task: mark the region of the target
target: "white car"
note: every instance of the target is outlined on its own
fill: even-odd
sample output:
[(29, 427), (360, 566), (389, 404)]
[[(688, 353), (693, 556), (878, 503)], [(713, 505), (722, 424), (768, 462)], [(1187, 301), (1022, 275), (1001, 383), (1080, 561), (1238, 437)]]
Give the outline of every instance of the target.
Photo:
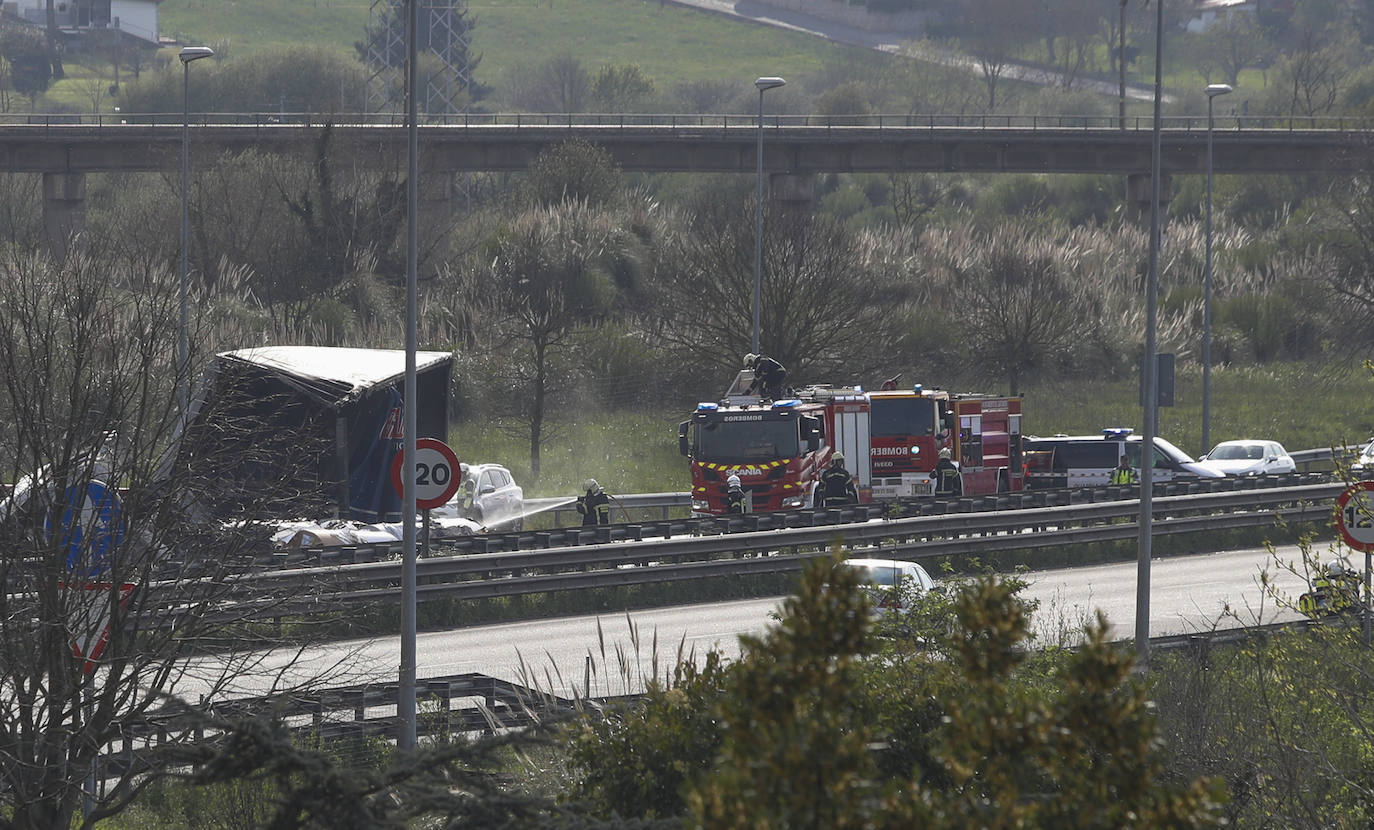
[(1374, 478), (1374, 438), (1371, 438), (1361, 449), (1359, 454), (1349, 469), (1357, 478), (1364, 479)]
[(1245, 476), (1292, 473), (1296, 471), (1295, 462), (1279, 442), (1264, 440), (1232, 440), (1219, 443), (1201, 458), (1229, 476)]
[(489, 530), (502, 529), (519, 530), (523, 528), (523, 490), (516, 482), (508, 469), (498, 464), (463, 464), (463, 480), (456, 495), (445, 507), (455, 507), (459, 516), (470, 519)]
[(875, 615), (903, 610), (903, 598), (913, 592), (918, 595), (935, 589), (935, 581), (921, 565), (915, 562), (898, 560), (855, 558), (840, 562), (839, 567), (856, 570), (859, 581), (872, 598)]

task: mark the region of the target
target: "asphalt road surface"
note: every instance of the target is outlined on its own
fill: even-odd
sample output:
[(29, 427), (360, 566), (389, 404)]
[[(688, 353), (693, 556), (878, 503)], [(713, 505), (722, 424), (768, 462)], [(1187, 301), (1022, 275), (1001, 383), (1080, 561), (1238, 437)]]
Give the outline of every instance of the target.
[[(563, 694), (575, 691), (597, 695), (638, 692), (653, 672), (666, 672), (680, 654), (703, 654), (712, 647), (738, 657), (738, 636), (765, 632), (784, 597), (510, 623), (420, 633), (417, 644), (419, 679), (474, 671)], [(1150, 634), (1154, 637), (1297, 619), (1279, 600), (1293, 601), (1306, 588), (1303, 578), (1278, 566), (1265, 549), (1246, 550), (1156, 559), (1151, 564)], [(1068, 641), (1099, 609), (1108, 617), (1114, 640), (1133, 637), (1136, 599), (1136, 562), (1030, 572), (1026, 595), (1040, 601), (1036, 629), (1043, 642)], [(328, 686), (351, 682), (396, 680), (399, 662), (399, 639), (395, 636), (336, 643), (312, 649), (305, 654), (274, 652), (245, 674), (239, 693), (261, 693), (266, 676), (278, 684), (290, 684), (296, 677), (311, 676)], [(1295, 546), (1278, 550), (1278, 559), (1291, 562), (1301, 557)], [(1268, 589), (1261, 575), (1268, 572)]]

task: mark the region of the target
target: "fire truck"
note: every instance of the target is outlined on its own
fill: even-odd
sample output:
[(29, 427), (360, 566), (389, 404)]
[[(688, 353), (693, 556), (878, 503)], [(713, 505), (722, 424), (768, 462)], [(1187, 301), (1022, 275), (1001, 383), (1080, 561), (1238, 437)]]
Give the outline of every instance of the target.
[(689, 459), (692, 479), (691, 508), (694, 515), (724, 514), (728, 477), (733, 474), (740, 477), (750, 512), (814, 507), (818, 484), (835, 450), (844, 452), (862, 502), (872, 501), (868, 460), (867, 430), (869, 401), (861, 388), (807, 387), (796, 391), (795, 397), (772, 401), (747, 393), (753, 372), (742, 371), (720, 402), (701, 402), (688, 420), (679, 425), (679, 451)]
[(771, 401), (747, 393), (753, 373), (742, 371), (720, 402), (701, 402), (688, 420), (679, 425), (679, 451), (689, 459), (692, 479), (691, 503), (693, 515), (724, 514), (728, 476), (739, 475), (751, 512), (814, 507), (820, 478), (835, 451), (842, 451), (862, 503), (933, 494), (932, 473), (941, 448), (949, 448), (960, 466), (966, 495), (1022, 489), (1024, 477), (1021, 466), (1020, 399), (979, 395), (956, 395), (915, 386), (910, 389), (867, 392), (858, 386), (815, 385), (798, 389), (790, 399)]
[(871, 410), (870, 444), (874, 499), (882, 501), (930, 495), (934, 492), (934, 469), (941, 449), (950, 449), (952, 459), (959, 465), (964, 495), (975, 495), (1017, 491), (1024, 488), (1021, 428), (1021, 398), (950, 392), (914, 386), (907, 390), (886, 390), (868, 393)]

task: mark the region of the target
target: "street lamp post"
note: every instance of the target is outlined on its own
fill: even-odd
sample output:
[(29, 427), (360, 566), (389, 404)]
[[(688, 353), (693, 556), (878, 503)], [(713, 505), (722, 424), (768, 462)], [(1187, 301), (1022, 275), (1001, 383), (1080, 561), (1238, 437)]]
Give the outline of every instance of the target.
[(1213, 166), (1213, 101), (1218, 96), (1231, 93), (1234, 89), (1228, 84), (1209, 84), (1205, 89), (1208, 107), (1206, 169), (1205, 246), (1204, 307), (1204, 328), (1202, 348), (1203, 376), (1202, 401), (1202, 454), (1207, 453), (1211, 448), (1210, 423), (1211, 325), (1212, 249), (1212, 188)]
[(183, 123), (182, 146), (180, 265), (179, 284), (180, 322), (177, 355), (177, 391), (178, 417), (184, 421), (188, 404), (188, 351), (189, 309), (188, 305), (189, 257), (189, 105), (188, 97), (189, 85), (189, 64), (193, 61), (212, 56), (215, 52), (209, 47), (188, 47), (181, 48), (178, 56), (183, 65)]
[(763, 177), (763, 97), (766, 90), (783, 86), (786, 82), (782, 77), (759, 77), (754, 82), (759, 92), (759, 104), (757, 154), (756, 233), (755, 242), (754, 282), (752, 328), (752, 352), (756, 354), (760, 353), (761, 286), (764, 182)]
[(1149, 652), (1150, 565), (1153, 527), (1153, 459), (1158, 410), (1157, 304), (1162, 184), (1162, 111), (1163, 1), (1156, 3), (1156, 26), (1151, 163), (1151, 179), (1149, 259), (1146, 292), (1146, 324), (1144, 358), (1142, 365), (1143, 423), (1141, 450), (1137, 569), (1137, 594), (1135, 628), (1137, 664), (1141, 670), (1149, 670)]

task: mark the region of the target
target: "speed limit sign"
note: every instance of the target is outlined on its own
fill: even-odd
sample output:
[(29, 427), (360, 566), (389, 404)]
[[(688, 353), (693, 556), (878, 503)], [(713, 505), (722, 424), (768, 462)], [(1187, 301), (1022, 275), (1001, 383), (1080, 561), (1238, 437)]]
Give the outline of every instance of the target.
[(1357, 550), (1368, 552), (1374, 551), (1374, 510), (1371, 506), (1369, 493), (1374, 490), (1374, 481), (1362, 481), (1356, 483), (1339, 497), (1337, 504), (1337, 520), (1339, 529), (1346, 543)]
[[(460, 462), (454, 451), (442, 441), (432, 438), (417, 438), (415, 454), (416, 508), (420, 510), (429, 510), (445, 504), (457, 491), (461, 482)], [(404, 453), (397, 453), (392, 466), (392, 482), (397, 492), (404, 497), (402, 476), (404, 461)]]

